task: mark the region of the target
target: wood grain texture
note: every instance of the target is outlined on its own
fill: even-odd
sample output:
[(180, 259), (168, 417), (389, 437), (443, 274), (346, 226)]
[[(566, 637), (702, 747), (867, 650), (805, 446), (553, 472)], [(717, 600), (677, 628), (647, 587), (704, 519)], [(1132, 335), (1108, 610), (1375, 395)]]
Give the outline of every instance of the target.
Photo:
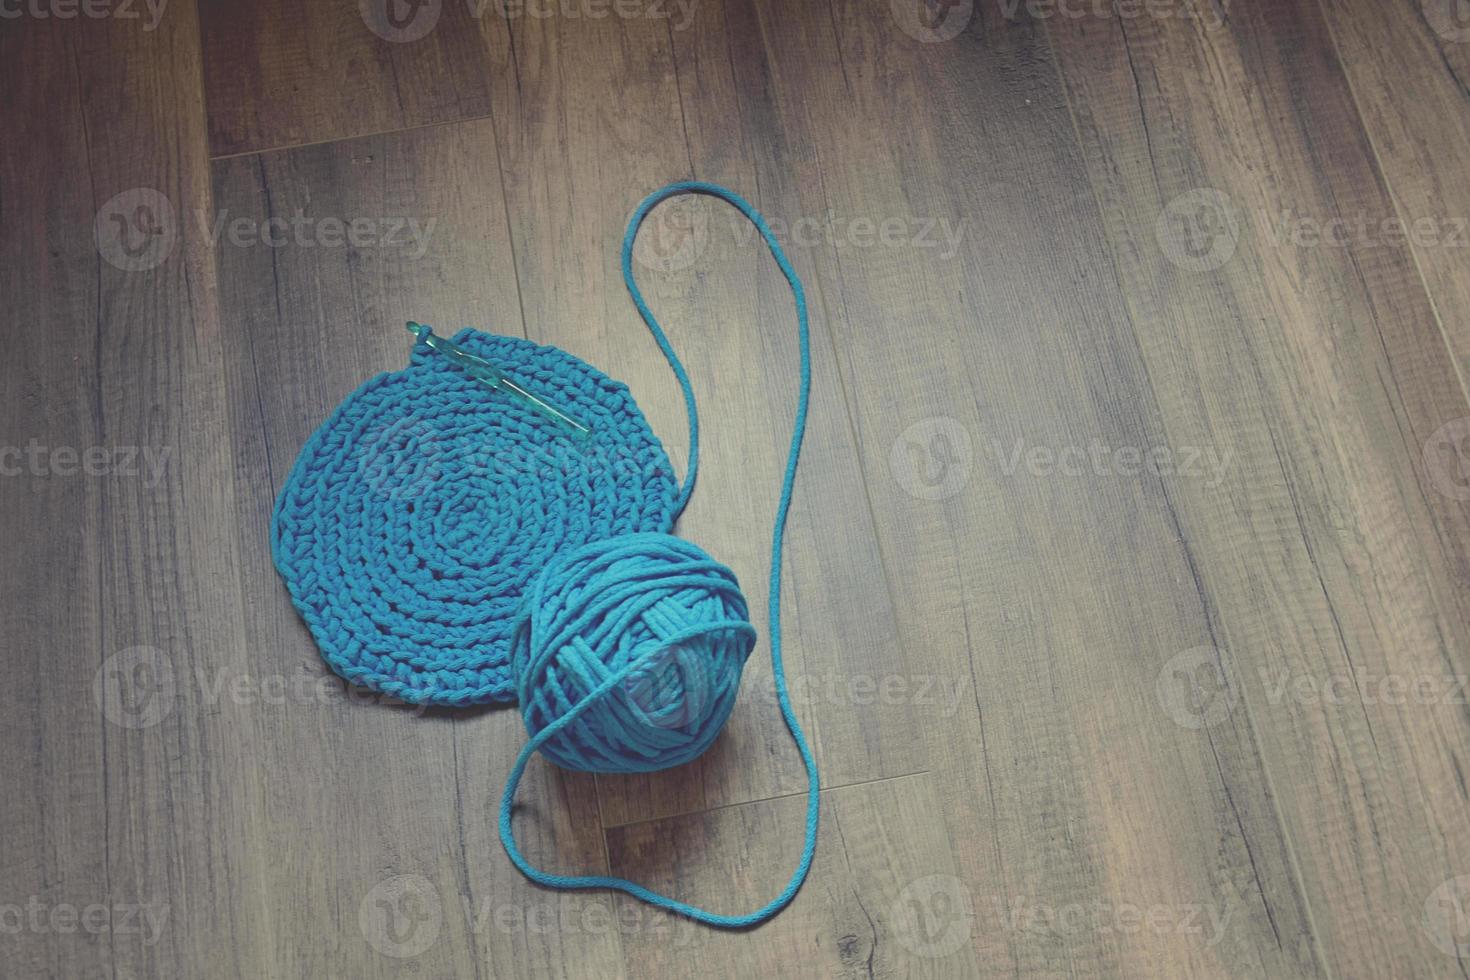
[[(633, 975), (737, 977), (798, 970), (828, 976), (969, 976), (978, 972), (972, 951), (960, 933), (969, 929), (976, 911), (954, 876), (951, 843), (929, 818), (939, 803), (929, 773), (828, 790), (823, 796), (824, 833), (812, 871), (812, 896), (803, 895), (781, 918), (760, 929), (758, 943), (745, 933), (713, 932), (667, 916), (655, 915), (619, 900), (629, 920), (643, 927), (627, 930), (623, 940)], [(779, 879), (790, 868), (804, 820), (804, 800), (781, 798), (617, 828), (609, 834), (610, 859), (616, 872), (649, 882), (668, 893), (692, 898), (718, 891), (720, 909), (734, 912), (757, 907), (770, 896), (766, 881)]]
[[(905, 656), (942, 676), (971, 677), (977, 709), (924, 729), (966, 882), (982, 906), (1108, 916), (1133, 908), (1230, 910), (1230, 928), (1212, 944), (1192, 931), (1166, 932), (1147, 945), (1124, 943), (1106, 921), (1080, 927), (987, 923), (972, 934), (979, 959), (1024, 973), (1097, 972), (1295, 972), (1311, 965), (1300, 943), (1276, 943), (1276, 921), (1292, 936), (1309, 932), (1285, 853), (1273, 834), (1268, 788), (1260, 779), (1230, 780), (1220, 757), (1255, 775), (1253, 736), (1247, 724), (1233, 728), (1222, 746), (1171, 720), (1153, 697), (1160, 670), (1173, 653), (1206, 643), (1209, 624), (1171, 511), (1168, 482), (1114, 472), (1087, 480), (1005, 462), (1013, 447), (1167, 446), (1115, 289), (1094, 262), (1108, 253), (1085, 196), (1085, 174), (1044, 35), (1036, 24), (981, 13), (954, 55), (898, 34), (883, 8), (863, 8), (799, 35), (786, 25), (768, 34), (804, 97), (795, 115), (811, 128), (827, 202), (838, 215), (969, 217), (973, 223), (953, 260), (941, 262), (932, 251), (902, 247), (836, 250), (846, 312), (835, 350), (850, 391), (893, 393), (888, 398), (854, 397), (853, 408)], [(893, 465), (895, 445), (932, 467), (948, 460), (956, 474), (928, 495), (911, 466)], [(1153, 762), (1115, 772), (1120, 742)], [(1117, 587), (1117, 568), (1147, 588)], [(886, 125), (900, 113), (912, 127)]]
[[(16, 310), (0, 372), (0, 617), (12, 679), (0, 699), (0, 956), (6, 976), (1462, 976), (1470, 869), (1466, 769), (1470, 578), (1465, 248), (1468, 26), (1448, 1), (1182, 0), (1174, 5), (679, 2), (228, 4), (170, 2), (157, 19), (22, 16), (0, 31), (0, 276)], [(513, 710), (417, 711), (344, 686), (323, 665), (271, 566), (267, 527), (275, 494), (309, 433), (363, 379), (405, 363), (404, 320), (471, 325), (561, 346), (627, 382), (681, 471), (688, 456), (680, 392), (622, 288), (617, 255), (627, 217), (647, 191), (684, 177), (731, 185), (764, 211), (804, 280), (812, 308), (813, 412), (789, 528), (784, 600), (787, 668), (824, 777), (821, 842), (809, 882), (785, 914), (753, 932), (715, 933), (611, 893), (554, 893), (527, 884), (499, 848), (494, 811), (524, 731)], [(722, 203), (679, 198), (650, 216), (634, 268), (693, 379), (702, 410), (701, 485), (678, 529), (737, 571), (764, 639), (769, 528), (794, 405), (796, 338), (788, 288), (754, 233)], [(596, 779), (534, 761), (521, 790), (516, 832), (531, 858), (551, 871), (622, 874), (719, 912), (747, 912), (779, 890), (798, 854), (805, 781), (776, 709), (763, 639), (726, 732), (705, 757), (672, 773)]]
[(236, 734), (253, 714), (194, 682), (247, 658), (235, 527), (234, 475), (229, 456), (212, 255), (188, 215), (210, 206), (195, 15), (190, 4), (176, 4), (149, 30), (124, 18), (7, 20), (0, 41), (5, 87), (0, 158), (4, 292), (13, 310), (2, 368), (4, 446), (45, 451), (7, 460), (1, 487), (5, 539), (3, 620), (9, 682), (0, 698), (3, 852), (0, 888), (6, 919), (0, 951), (6, 973), (21, 976), (121, 976), (203, 972), (213, 962), (240, 974), (265, 970), (271, 942), (256, 911), (268, 900), (246, 869), (266, 866), (274, 854), (246, 814), (262, 780)]
[[(1464, 396), (1409, 251), (1350, 236), (1340, 245), (1299, 243), (1278, 224), (1294, 214), (1324, 224), (1338, 217), (1380, 219), (1394, 212), (1349, 97), (1319, 9), (1310, 3), (1238, 8), (1218, 31), (1179, 31), (1149, 21), (1052, 26), (1082, 142), (1147, 370), (1175, 440), (1193, 443), (1227, 440), (1239, 462), (1213, 493), (1185, 483), (1172, 499), (1208, 605), (1212, 640), (1239, 672), (1240, 707), (1257, 735), (1262, 770), (1313, 928), (1316, 959), (1335, 974), (1437, 972), (1446, 966), (1415, 911), (1465, 862), (1462, 705), (1443, 695), (1397, 703), (1382, 696), (1385, 677), (1453, 686), (1465, 663), (1465, 511), (1427, 472), (1422, 448), (1438, 424), (1467, 414)], [(1202, 236), (1198, 250), (1179, 252), (1180, 236), (1159, 224), (1175, 218)], [(1390, 840), (1356, 832), (1374, 825), (1401, 828)], [(1347, 698), (1309, 696), (1341, 685), (1352, 688)]]
[(1444, 164), (1464, 160), (1470, 152), (1470, 10), (1451, 0), (1420, 0), (1396, 4), (1361, 2), (1330, 3), (1324, 11), (1340, 52), (1344, 72), (1396, 209), (1390, 217), (1400, 220), (1403, 230), (1379, 227), (1379, 236), (1396, 248), (1412, 250), (1463, 383), (1470, 372), (1470, 213), (1470, 190)]
[(284, 0), (244, 4), (221, 0), (206, 0), (201, 6), (204, 90), (209, 103), (209, 148), (216, 157), (481, 116), (489, 105), (485, 53), (477, 42), (473, 11), (490, 4), (413, 0), (362, 0), (358, 2), (301, 3)]
[[(492, 323), (518, 335), (522, 316), (514, 286), (513, 261), (498, 183), (485, 183), (479, 161), (495, 159), (494, 136), (488, 123), (479, 122), (220, 161), (214, 172), (217, 209), (263, 227), (270, 218), (362, 220), (381, 230), (399, 224), (418, 233), (374, 234), (363, 247), (325, 244), (310, 231), (278, 248), (249, 237), (225, 241), (217, 248), (229, 334), (226, 358), (240, 488), (240, 541), (250, 547), (247, 600), (260, 611), (246, 630), (251, 648), (269, 652), (264, 670), (324, 673), (309, 635), (292, 608), (271, 601), (279, 585), (266, 547), (275, 492), (299, 449), (327, 412), (369, 375), (404, 364), (407, 348), (401, 324), (412, 317), (443, 324)], [(619, 960), (616, 931), (570, 948), (534, 929), (495, 931), (504, 909), (533, 908), (541, 899), (501, 852), (493, 823), (501, 784), (521, 740), (520, 718), (507, 711), (423, 712), (381, 705), (371, 712), (342, 696), (323, 708), (283, 712), (276, 735), (258, 749), (271, 767), (305, 767), (315, 778), (286, 788), (282, 809), (305, 818), (291, 859), (271, 870), (276, 891), (304, 873), (313, 885), (280, 912), (287, 922), (316, 917), (313, 908), (334, 908), (329, 934), (358, 940), (345, 948), (304, 941), (299, 954), (310, 971), (330, 973), (348, 964), (384, 963), (417, 947), (396, 943), (392, 929), (363, 943), (359, 905), (387, 882), (386, 899), (407, 916), (430, 915), (446, 939), (413, 956), (432, 972), (508, 972), (527, 958), (553, 965), (557, 972), (578, 976)], [(550, 866), (594, 873), (606, 868), (592, 778), (537, 765), (520, 790), (528, 814), (519, 837), (532, 859)], [(403, 936), (421, 928), (404, 919)], [(407, 896), (390, 890), (406, 880)]]

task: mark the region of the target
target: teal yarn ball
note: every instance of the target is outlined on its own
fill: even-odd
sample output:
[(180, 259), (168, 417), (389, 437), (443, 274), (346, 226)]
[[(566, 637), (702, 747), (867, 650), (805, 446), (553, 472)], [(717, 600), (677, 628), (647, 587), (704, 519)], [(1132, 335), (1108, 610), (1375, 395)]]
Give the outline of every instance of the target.
[(736, 701), (742, 669), (757, 637), (735, 575), (695, 545), (665, 533), (632, 533), (590, 543), (557, 556), (536, 578), (524, 598), (511, 641), (512, 672), (526, 729), (543, 754), (566, 769), (604, 773), (652, 772), (680, 765), (699, 757), (719, 735)]

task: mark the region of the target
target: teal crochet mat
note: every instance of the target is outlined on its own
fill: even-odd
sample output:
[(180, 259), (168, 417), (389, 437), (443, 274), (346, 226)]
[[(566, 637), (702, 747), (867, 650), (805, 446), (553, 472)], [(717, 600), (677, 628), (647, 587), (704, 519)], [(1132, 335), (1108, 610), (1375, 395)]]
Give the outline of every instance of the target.
[(417, 343), (407, 369), (375, 376), (351, 394), (306, 443), (276, 502), (273, 524), (274, 561), (327, 663), (346, 680), (415, 704), (458, 705), (516, 700), (509, 661), (512, 621), (528, 584), (556, 553), (629, 532), (671, 530), (679, 491), (667, 456), (625, 386), (560, 349), (465, 329), (453, 341), (503, 368), (509, 377), (573, 413), (592, 428), (590, 439), (575, 439), (523, 404), (477, 382), (446, 358)]

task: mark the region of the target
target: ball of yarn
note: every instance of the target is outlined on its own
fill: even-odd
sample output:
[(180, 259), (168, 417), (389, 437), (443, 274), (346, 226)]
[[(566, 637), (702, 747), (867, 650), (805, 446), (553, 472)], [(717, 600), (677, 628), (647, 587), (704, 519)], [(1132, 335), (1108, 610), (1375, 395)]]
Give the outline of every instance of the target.
[(452, 706), (509, 700), (515, 696), (508, 648), (524, 591), (554, 556), (593, 540), (629, 533), (665, 531), (673, 524), (677, 487), (666, 455), (625, 386), (560, 349), (465, 329), (453, 341), (494, 363), (526, 387), (579, 415), (593, 430), (587, 439), (574, 440), (515, 398), (481, 384), (442, 355), (418, 343), (408, 369), (376, 376), (350, 395), (307, 442), (280, 494), (273, 521), (273, 557), (326, 662), (345, 679), (407, 702)]
[(532, 739), (570, 716), (539, 748), (559, 766), (575, 770), (613, 773), (650, 772), (683, 764), (699, 756), (717, 737), (735, 704), (742, 668), (757, 638), (734, 573), (688, 541), (660, 533), (633, 533), (587, 544), (555, 558), (528, 589), (512, 640), (512, 671), (524, 721)]

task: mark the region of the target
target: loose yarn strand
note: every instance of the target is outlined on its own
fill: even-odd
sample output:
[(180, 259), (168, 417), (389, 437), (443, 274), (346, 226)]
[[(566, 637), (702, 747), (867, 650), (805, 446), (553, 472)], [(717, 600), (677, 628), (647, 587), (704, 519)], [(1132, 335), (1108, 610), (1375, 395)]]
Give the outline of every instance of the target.
[[(738, 209), (759, 231), (791, 288), (797, 312), (800, 358), (798, 398), (792, 435), (773, 528), (770, 586), (768, 601), (774, 683), (782, 716), (805, 765), (809, 785), (804, 844), (800, 860), (785, 888), (770, 902), (747, 915), (722, 915), (661, 895), (633, 882), (614, 876), (566, 876), (547, 873), (531, 865), (517, 847), (512, 829), (512, 808), (517, 787), (531, 758), (537, 750), (644, 665), (634, 660), (612, 673), (569, 710), (526, 741), (510, 773), (501, 802), (498, 831), (506, 851), (523, 874), (539, 884), (558, 889), (614, 889), (708, 925), (726, 928), (743, 928), (763, 923), (787, 905), (804, 883), (814, 857), (819, 816), (819, 778), (814, 756), (791, 705), (782, 659), (780, 603), (784, 534), (806, 425), (810, 386), (809, 326), (806, 299), (798, 276), (760, 213), (737, 193), (713, 183), (690, 181), (670, 184), (649, 195), (632, 214), (623, 243), (621, 261), (623, 278), (638, 311), (667, 360), (683, 392), (688, 418), (690, 453), (688, 471), (674, 507), (674, 520), (685, 509), (696, 483), (698, 464), (698, 415), (692, 385), (683, 366), (636, 284), (632, 268), (632, 251), (639, 226), (652, 209), (667, 198), (688, 192), (718, 197)], [(667, 638), (669, 644), (678, 643), (680, 635)], [(730, 622), (728, 626), (735, 630), (745, 624)]]

